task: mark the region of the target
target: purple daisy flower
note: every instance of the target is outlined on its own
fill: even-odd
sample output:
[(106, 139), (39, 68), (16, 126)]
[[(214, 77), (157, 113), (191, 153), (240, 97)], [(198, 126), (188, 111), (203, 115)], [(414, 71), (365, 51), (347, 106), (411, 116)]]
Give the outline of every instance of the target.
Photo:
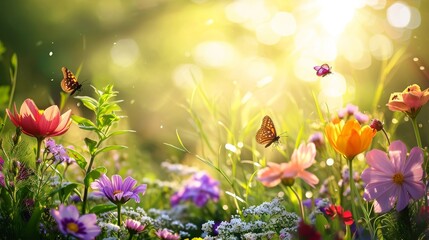
[(140, 193), (144, 194), (146, 190), (147, 186), (146, 184), (142, 184), (135, 187), (137, 181), (131, 177), (126, 177), (123, 182), (121, 175), (113, 175), (110, 180), (104, 173), (100, 178), (91, 183), (91, 188), (95, 190), (94, 195), (97, 196), (104, 196), (108, 198), (112, 202), (117, 205), (126, 203), (128, 201), (132, 198), (138, 203), (140, 202), (140, 198), (138, 194)]
[(88, 240), (93, 239), (100, 234), (101, 230), (96, 224), (97, 219), (95, 214), (88, 214), (80, 216), (77, 208), (73, 205), (68, 206), (60, 205), (59, 210), (51, 209), (51, 214), (56, 221), (58, 225), (59, 230), (65, 235), (71, 235), (79, 239)]
[(198, 172), (191, 177), (186, 184), (181, 190), (177, 192), (171, 197), (170, 202), (172, 206), (176, 206), (178, 204), (182, 201), (191, 200), (199, 207), (203, 207), (211, 199), (216, 202), (219, 198), (219, 191), (220, 193), (219, 185), (219, 181), (216, 180), (210, 177), (207, 173), (203, 172)]
[(388, 211), (396, 205), (396, 210), (401, 211), (407, 206), (411, 199), (417, 200), (421, 198), (425, 195), (425, 186), (422, 181), (423, 173), (422, 165), (423, 161), (423, 153), (421, 149), (417, 147), (412, 148), (407, 159), (407, 146), (401, 141), (395, 141), (390, 144), (388, 155), (383, 151), (375, 149), (370, 151), (366, 154), (366, 160), (370, 167), (364, 170), (362, 174), (362, 180), (366, 183), (364, 197), (366, 201), (374, 200), (374, 209), (376, 213), (383, 213)]

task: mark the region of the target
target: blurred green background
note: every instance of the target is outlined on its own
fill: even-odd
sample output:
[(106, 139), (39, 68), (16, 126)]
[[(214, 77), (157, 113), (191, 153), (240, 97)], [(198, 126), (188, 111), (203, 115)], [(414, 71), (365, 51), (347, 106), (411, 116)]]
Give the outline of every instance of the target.
[[(34, 0), (23, 1), (1, 0), (0, 5), (0, 39), (7, 51), (1, 55), (0, 84), (9, 84), (8, 62), (12, 52), (17, 52), (19, 60), (18, 84), (15, 101), (18, 105), (26, 98), (33, 98), (41, 108), (49, 105), (50, 101), (59, 102), (61, 67), (65, 66), (76, 73), (82, 64), (78, 79), (84, 85), (79, 95), (93, 95), (92, 85), (101, 88), (112, 82), (123, 102), (124, 115), (128, 115), (128, 128), (136, 130), (131, 148), (139, 154), (145, 165), (158, 166), (160, 162), (169, 159), (180, 160), (175, 151), (162, 143), (177, 143), (176, 129), (181, 131), (188, 147), (195, 150), (198, 146), (197, 133), (188, 112), (179, 105), (188, 106), (196, 85), (204, 87), (204, 92), (212, 104), (217, 106), (215, 112), (206, 111), (201, 99), (195, 101), (192, 107), (196, 113), (213, 115), (213, 119), (233, 124), (236, 118), (244, 126), (250, 122), (255, 132), (264, 114), (271, 114), (281, 132), (287, 131), (289, 136), (296, 136), (302, 123), (298, 119), (318, 119), (312, 96), (313, 92), (324, 109), (327, 105), (331, 113), (350, 102), (359, 106), (361, 111), (383, 119), (390, 126), (392, 114), (385, 106), (391, 93), (402, 90), (410, 84), (417, 83), (424, 89), (429, 86), (429, 75), (426, 65), (429, 54), (428, 1), (344, 0), (297, 0), (293, 1), (263, 0), (228, 1), (224, 0), (112, 0), (94, 1), (72, 0), (68, 1)], [(317, 77), (312, 66), (329, 63), (334, 73), (324, 78)], [(427, 146), (428, 115), (426, 106), (419, 117), (424, 142)], [(380, 80), (385, 81), (379, 103), (374, 103), (374, 95)], [(80, 114), (82, 110), (75, 99), (70, 99), (67, 108), (72, 108), (75, 114)], [(413, 138), (410, 123), (400, 127), (405, 137)], [(246, 144), (254, 144), (254, 134), (241, 136)], [(258, 121), (252, 121), (253, 116), (258, 116)], [(219, 140), (219, 147), (226, 143)], [(218, 124), (214, 121), (202, 124)]]

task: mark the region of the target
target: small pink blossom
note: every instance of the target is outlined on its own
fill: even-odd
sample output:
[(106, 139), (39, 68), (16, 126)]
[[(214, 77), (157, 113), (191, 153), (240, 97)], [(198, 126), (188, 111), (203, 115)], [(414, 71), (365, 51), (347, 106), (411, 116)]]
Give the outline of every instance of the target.
[(412, 118), (416, 117), (422, 106), (426, 104), (429, 100), (429, 88), (422, 91), (417, 84), (409, 85), (403, 92), (398, 92), (392, 93), (387, 104), (388, 108), (392, 111), (399, 111), (407, 113)]
[(294, 179), (298, 177), (302, 179), (312, 187), (320, 181), (317, 176), (305, 170), (312, 166), (315, 162), (316, 148), (313, 142), (306, 145), (304, 143), (299, 146), (299, 148), (294, 150), (290, 162), (278, 164), (274, 163), (269, 163), (267, 168), (261, 169), (258, 173), (258, 178), (264, 186), (273, 187), (279, 184), (282, 180), (289, 179)]
[(376, 213), (383, 213), (388, 211), (396, 205), (396, 210), (400, 211), (407, 206), (411, 199), (416, 200), (422, 198), (425, 194), (425, 187), (422, 181), (423, 173), (422, 165), (423, 161), (423, 153), (421, 149), (417, 147), (412, 148), (407, 159), (407, 146), (401, 141), (394, 141), (389, 147), (388, 154), (380, 150), (375, 149), (370, 151), (366, 154), (366, 160), (370, 167), (364, 170), (362, 174), (362, 179), (366, 184), (364, 195), (366, 201), (374, 200), (374, 209)]

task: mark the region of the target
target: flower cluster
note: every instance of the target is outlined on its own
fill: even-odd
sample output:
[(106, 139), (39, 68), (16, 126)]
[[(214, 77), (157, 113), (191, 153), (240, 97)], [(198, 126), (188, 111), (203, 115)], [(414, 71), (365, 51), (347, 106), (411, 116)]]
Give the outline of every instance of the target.
[(188, 180), (182, 189), (177, 192), (173, 194), (170, 200), (172, 206), (175, 206), (184, 201), (191, 200), (196, 206), (201, 207), (205, 206), (209, 200), (218, 201), (219, 197), (219, 181), (216, 180), (210, 177), (207, 173), (203, 172), (197, 172)]

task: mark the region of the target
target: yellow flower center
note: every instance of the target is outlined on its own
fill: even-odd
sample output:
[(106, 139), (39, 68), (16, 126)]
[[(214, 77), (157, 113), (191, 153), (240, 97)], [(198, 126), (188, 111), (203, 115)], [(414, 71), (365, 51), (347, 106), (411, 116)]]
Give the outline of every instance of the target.
[(396, 173), (393, 177), (393, 182), (399, 185), (403, 185), (402, 184), (404, 181), (404, 177), (402, 173)]
[(78, 232), (79, 228), (77, 224), (73, 222), (67, 223), (67, 226), (66, 226), (68, 230), (75, 233)]
[(124, 191), (120, 190), (116, 190), (112, 193), (115, 195), (119, 193), (122, 193)]

